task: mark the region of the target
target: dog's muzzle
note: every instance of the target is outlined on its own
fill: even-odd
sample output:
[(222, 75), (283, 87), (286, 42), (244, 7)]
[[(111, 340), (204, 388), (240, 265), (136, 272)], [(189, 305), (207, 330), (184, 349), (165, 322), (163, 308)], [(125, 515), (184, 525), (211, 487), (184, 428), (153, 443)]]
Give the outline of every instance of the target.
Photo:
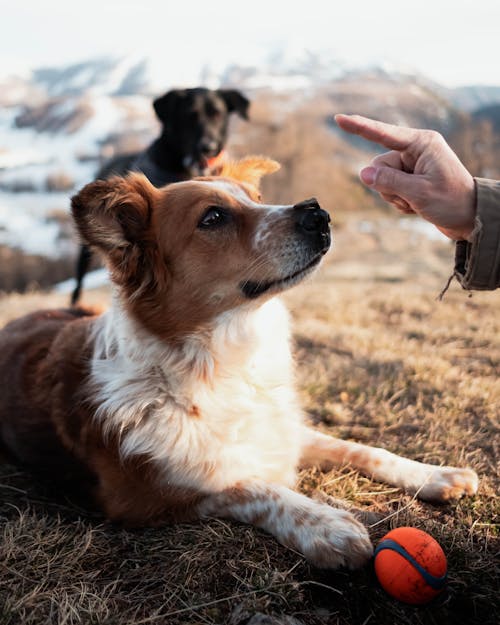
[(291, 209), (294, 228), (299, 240), (291, 253), (289, 245), (287, 253), (292, 255), (288, 263), (288, 272), (273, 280), (246, 280), (240, 283), (240, 289), (247, 298), (254, 299), (271, 290), (275, 292), (288, 288), (310, 273), (320, 262), (322, 257), (329, 249), (331, 242), (329, 214), (320, 207), (316, 199), (312, 198), (294, 205)]
[(202, 141), (197, 145), (193, 154), (187, 155), (183, 158), (183, 167), (190, 173), (191, 177), (196, 177), (210, 174), (210, 169), (213, 165), (215, 160), (219, 157), (222, 152), (222, 149), (219, 143), (215, 141), (210, 141)]

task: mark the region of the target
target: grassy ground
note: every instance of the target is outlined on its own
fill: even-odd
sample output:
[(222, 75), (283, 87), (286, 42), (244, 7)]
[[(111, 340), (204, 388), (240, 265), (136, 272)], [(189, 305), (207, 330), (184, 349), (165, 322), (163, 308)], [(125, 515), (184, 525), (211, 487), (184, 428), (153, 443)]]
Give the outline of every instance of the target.
[[(480, 475), (479, 495), (445, 507), (420, 503), (397, 489), (371, 481), (347, 467), (324, 475), (312, 470), (300, 474), (300, 490), (334, 503), (337, 498), (362, 511), (375, 542), (390, 528), (410, 524), (434, 534), (449, 556), (449, 590), (433, 604), (422, 608), (407, 607), (391, 599), (378, 586), (371, 567), (357, 573), (319, 571), (309, 566), (299, 555), (280, 546), (272, 537), (250, 527), (222, 521), (151, 530), (125, 531), (56, 498), (16, 467), (0, 467), (0, 624), (227, 624), (267, 623), (255, 614), (278, 615), (280, 623), (313, 625), (468, 624), (497, 623), (499, 575), (498, 552), (498, 418), (500, 411), (500, 292), (467, 294), (454, 284), (441, 303), (435, 300), (451, 269), (452, 248), (395, 227), (395, 223), (381, 216), (371, 223), (346, 220), (337, 235), (337, 249), (330, 254), (317, 277), (286, 295), (294, 314), (300, 388), (304, 406), (318, 427), (335, 435), (377, 445), (427, 462), (472, 466)], [(34, 294), (0, 298), (0, 322), (41, 306), (65, 303), (63, 297)], [(98, 301), (103, 297), (98, 292), (89, 298)]]

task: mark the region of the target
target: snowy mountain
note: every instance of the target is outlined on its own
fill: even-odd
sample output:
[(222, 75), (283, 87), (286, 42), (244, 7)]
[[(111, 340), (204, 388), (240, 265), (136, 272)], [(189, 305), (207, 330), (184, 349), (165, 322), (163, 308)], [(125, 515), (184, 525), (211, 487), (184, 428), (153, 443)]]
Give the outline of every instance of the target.
[(58, 68), (44, 68), (33, 70), (33, 82), (43, 87), (49, 96), (73, 96), (88, 93), (103, 95), (133, 95), (147, 92), (148, 84), (147, 61), (143, 59), (129, 59), (119, 60), (107, 58), (100, 58)]
[(74, 252), (75, 244), (60, 236), (60, 231), (53, 219), (47, 222), (46, 215), (68, 212), (70, 196), (74, 190), (91, 180), (102, 163), (116, 151), (128, 151), (141, 148), (157, 131), (157, 124), (152, 111), (144, 60), (97, 59), (65, 67), (36, 69), (16, 76), (5, 72), (0, 82), (0, 243), (21, 247), (27, 252), (55, 257)]
[(154, 81), (151, 75), (151, 65), (145, 58), (133, 58), (129, 57), (121, 59), (105, 58), (91, 59), (73, 64), (54, 67), (44, 67), (21, 71), (14, 69), (9, 72), (5, 68), (0, 76), (0, 84), (2, 88), (2, 93), (0, 97), (0, 105), (12, 105), (17, 96), (20, 98), (36, 94), (35, 99), (69, 96), (81, 96), (85, 94), (126, 96), (140, 94), (148, 94), (154, 87)]
[(470, 86), (460, 87), (450, 91), (450, 98), (456, 106), (467, 111), (473, 111), (500, 103), (500, 86), (495, 86), (474, 85)]

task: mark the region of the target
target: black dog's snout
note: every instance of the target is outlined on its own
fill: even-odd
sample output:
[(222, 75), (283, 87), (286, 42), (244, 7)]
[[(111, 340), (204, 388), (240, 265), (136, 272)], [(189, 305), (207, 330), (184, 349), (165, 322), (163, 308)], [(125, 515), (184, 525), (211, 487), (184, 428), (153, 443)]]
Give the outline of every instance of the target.
[(300, 231), (311, 234), (327, 232), (329, 229), (330, 216), (327, 212), (320, 208), (319, 204), (315, 198), (312, 198), (294, 205), (294, 213), (297, 227)]
[(218, 149), (218, 144), (216, 140), (205, 139), (200, 142), (199, 147), (200, 151), (202, 155), (208, 155), (216, 153)]

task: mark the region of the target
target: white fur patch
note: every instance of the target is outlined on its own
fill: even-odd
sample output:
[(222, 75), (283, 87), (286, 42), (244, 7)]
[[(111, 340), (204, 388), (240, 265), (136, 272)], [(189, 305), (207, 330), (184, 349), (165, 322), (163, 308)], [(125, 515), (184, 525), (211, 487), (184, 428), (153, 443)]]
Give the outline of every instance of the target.
[(380, 481), (395, 485), (415, 494), (421, 499), (438, 502), (446, 501), (475, 493), (478, 487), (478, 477), (472, 469), (430, 465), (399, 456), (384, 449), (337, 439), (306, 427), (303, 434), (304, 451), (303, 464), (330, 463), (335, 466), (350, 464), (362, 472)]
[(286, 218), (292, 207), (288, 206), (284, 206), (282, 207), (262, 207), (261, 217), (254, 236), (253, 245), (256, 249), (258, 249), (263, 246), (268, 238), (273, 235), (276, 226), (282, 218)]
[(213, 186), (222, 192), (231, 196), (236, 200), (248, 207), (259, 212), (261, 216), (254, 238), (254, 247), (258, 249), (273, 232), (273, 226), (288, 212), (294, 207), (291, 205), (267, 205), (254, 202), (242, 188), (236, 184), (222, 180), (210, 181), (205, 183)]
[(121, 432), (121, 451), (124, 457), (143, 453), (155, 462), (165, 482), (208, 492), (221, 490), (239, 481), (261, 479), (289, 485), (293, 483), (300, 453), (300, 435), (302, 416), (292, 384), (292, 364), (289, 345), (288, 313), (278, 300), (270, 300), (257, 309), (242, 308), (225, 313), (217, 319), (210, 331), (190, 336), (181, 346), (174, 349), (148, 333), (128, 317), (116, 296), (111, 309), (97, 321), (94, 337), (95, 348), (91, 366), (91, 396), (96, 398), (99, 405), (96, 416), (101, 421), (104, 431)]

